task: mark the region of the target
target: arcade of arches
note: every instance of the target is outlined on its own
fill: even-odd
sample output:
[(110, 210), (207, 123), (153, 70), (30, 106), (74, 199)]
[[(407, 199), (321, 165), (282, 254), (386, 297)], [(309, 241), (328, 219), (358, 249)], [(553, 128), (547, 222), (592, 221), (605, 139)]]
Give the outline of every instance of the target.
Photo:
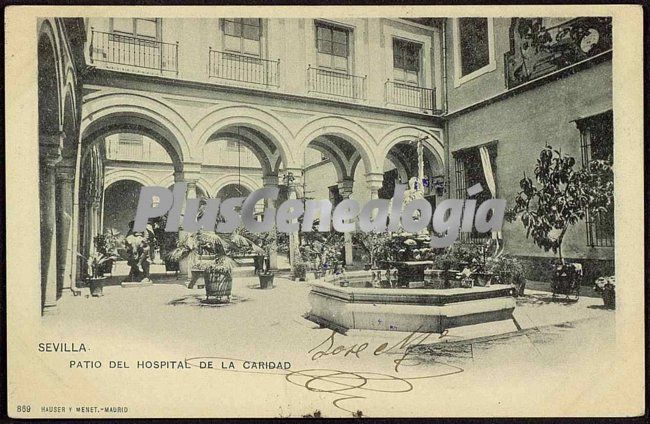
[[(74, 289), (84, 270), (82, 256), (92, 254), (94, 237), (112, 228), (124, 234), (134, 216), (140, 187), (147, 185), (170, 187), (176, 182), (187, 182), (187, 198), (244, 196), (260, 187), (280, 187), (280, 198), (329, 198), (335, 202), (351, 196), (361, 202), (374, 198), (390, 198), (396, 181), (406, 183), (410, 177), (422, 175), (437, 184), (444, 180), (444, 151), (441, 130), (430, 117), (375, 110), (346, 112), (345, 105), (336, 108), (285, 99), (280, 107), (256, 104), (266, 99), (245, 94), (216, 100), (213, 87), (179, 100), (167, 93), (170, 84), (153, 83), (143, 92), (137, 82), (126, 82), (130, 89), (107, 86), (107, 81), (75, 81), (66, 87), (60, 54), (65, 48), (44, 35), (39, 43), (39, 119), (41, 168), (42, 276), (43, 306), (53, 305), (63, 289)], [(426, 197), (433, 203), (444, 193), (431, 183), (425, 190)], [(417, 139), (423, 139), (423, 170), (418, 168)], [(290, 263), (294, 259), (296, 239), (291, 236)], [(351, 244), (346, 245), (346, 260), (352, 261)], [(75, 76), (74, 62), (70, 60), (67, 65)]]

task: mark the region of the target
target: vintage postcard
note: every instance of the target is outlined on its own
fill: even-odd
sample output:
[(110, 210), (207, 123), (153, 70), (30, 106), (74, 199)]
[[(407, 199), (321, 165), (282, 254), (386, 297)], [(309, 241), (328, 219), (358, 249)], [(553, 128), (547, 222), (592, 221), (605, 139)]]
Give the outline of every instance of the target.
[(368, 417), (635, 416), (644, 414), (643, 116), (642, 7), (609, 5), (553, 6), (284, 7), (91, 7), (17, 6), (6, 8), (7, 346), (9, 416), (19, 418), (250, 417)]

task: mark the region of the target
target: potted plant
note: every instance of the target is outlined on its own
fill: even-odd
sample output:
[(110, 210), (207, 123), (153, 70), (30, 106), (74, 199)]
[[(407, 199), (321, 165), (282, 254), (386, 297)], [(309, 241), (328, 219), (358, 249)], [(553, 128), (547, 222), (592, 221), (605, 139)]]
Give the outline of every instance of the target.
[(378, 264), (382, 261), (386, 259), (388, 246), (389, 241), (391, 237), (389, 233), (383, 232), (379, 233), (374, 231), (370, 232), (364, 232), (358, 231), (353, 234), (353, 243), (362, 249), (366, 255), (368, 261), (364, 266), (364, 270), (378, 269)]
[(300, 281), (305, 281), (307, 272), (308, 270), (308, 264), (304, 262), (300, 261), (300, 262), (295, 263), (293, 267), (293, 275), (294, 279), (298, 279)]
[(604, 306), (609, 309), (615, 309), (615, 301), (616, 297), (615, 292), (616, 285), (615, 280), (615, 276), (610, 276), (608, 277), (599, 277), (595, 282), (595, 287), (594, 288), (596, 292), (600, 292), (604, 303)]
[(183, 260), (187, 260), (189, 264), (189, 274), (190, 280), (187, 288), (193, 288), (199, 281), (203, 274), (204, 268), (201, 263), (209, 264), (215, 261), (218, 257), (224, 255), (229, 244), (228, 240), (224, 237), (214, 232), (200, 230), (196, 232), (184, 234), (182, 238), (178, 241), (178, 246), (167, 255), (167, 260), (179, 263)]
[(212, 299), (218, 302), (222, 302), (225, 298), (225, 302), (229, 302), (232, 290), (232, 270), (236, 264), (230, 257), (224, 255), (217, 258), (214, 263), (203, 266), (202, 272), (205, 281), (206, 301)]
[(607, 210), (611, 207), (613, 199), (613, 174), (610, 161), (592, 160), (583, 168), (579, 170), (574, 169), (576, 162), (573, 157), (567, 156), (547, 145), (540, 153), (534, 172), (536, 184), (525, 175), (520, 182), (521, 190), (515, 198), (515, 206), (507, 212), (506, 218), (509, 222), (519, 218), (536, 245), (547, 251), (551, 251), (558, 256), (558, 264), (555, 269), (552, 281), (553, 292), (563, 294), (578, 293), (582, 275), (580, 264), (566, 263), (562, 250), (562, 243), (568, 228), (585, 218), (587, 213), (596, 215)]
[(179, 260), (174, 259), (173, 251), (179, 247), (179, 234), (176, 232), (169, 232), (165, 231), (167, 219), (167, 214), (160, 217), (152, 218), (151, 220), (154, 236), (154, 243), (160, 252), (160, 256), (165, 266), (165, 270), (168, 272), (170, 271), (178, 273), (180, 272), (180, 264)]
[(96, 252), (105, 259), (101, 263), (97, 271), (100, 276), (111, 273), (114, 263), (118, 258), (114, 239), (104, 234), (100, 234), (94, 237), (93, 241)]
[(259, 279), (261, 289), (269, 289), (274, 287), (274, 279), (275, 273), (270, 268), (270, 251), (276, 242), (275, 231), (263, 233), (256, 237), (255, 242), (249, 240), (251, 248), (256, 255), (256, 259), (261, 262), (256, 265), (257, 274)]
[(94, 297), (98, 297), (103, 295), (103, 284), (106, 278), (102, 272), (105, 267), (106, 263), (112, 263), (116, 258), (116, 256), (96, 251), (94, 251), (87, 260), (87, 267), (88, 271), (87, 279), (87, 283), (90, 289), (91, 295)]
[(518, 259), (504, 255), (488, 260), (488, 268), (494, 276), (494, 282), (500, 284), (509, 284), (515, 287), (513, 294), (515, 297), (524, 295), (526, 280), (524, 274), (524, 269), (521, 263)]

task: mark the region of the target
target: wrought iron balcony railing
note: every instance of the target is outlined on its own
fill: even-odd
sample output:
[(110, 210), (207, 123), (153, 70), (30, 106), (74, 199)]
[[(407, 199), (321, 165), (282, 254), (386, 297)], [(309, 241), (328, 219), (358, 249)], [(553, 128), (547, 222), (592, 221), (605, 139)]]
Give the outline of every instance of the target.
[(426, 88), (388, 80), (385, 84), (386, 103), (422, 109), (423, 110), (434, 111), (436, 106), (435, 97), (435, 89)]
[(511, 49), (504, 54), (506, 84), (509, 89), (529, 81), (597, 56), (612, 49), (612, 23), (610, 17), (581, 17), (572, 19), (555, 26), (547, 28), (543, 25), (543, 18), (515, 18), (512, 22), (510, 32)]
[(279, 86), (279, 60), (268, 60), (236, 53), (216, 51), (210, 48), (209, 53), (209, 77), (277, 87)]
[(359, 76), (318, 68), (313, 68), (309, 65), (308, 70), (308, 92), (313, 92), (359, 100), (366, 100), (366, 76)]
[(90, 63), (98, 62), (110, 64), (110, 68), (129, 71), (143, 71), (147, 73), (152, 71), (162, 74), (170, 72), (178, 75), (178, 42), (173, 44), (121, 34), (98, 31), (93, 29), (91, 34), (90, 49)]

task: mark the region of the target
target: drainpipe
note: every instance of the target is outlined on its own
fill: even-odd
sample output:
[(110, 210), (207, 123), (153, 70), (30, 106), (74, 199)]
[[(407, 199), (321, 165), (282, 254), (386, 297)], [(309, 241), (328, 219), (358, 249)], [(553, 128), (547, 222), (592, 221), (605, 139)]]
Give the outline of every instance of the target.
[(447, 17), (442, 22), (442, 49), (443, 69), (442, 78), (443, 82), (442, 84), (444, 92), (443, 93), (443, 126), (445, 145), (444, 143), (445, 163), (446, 198), (449, 198), (451, 189), (450, 170), (450, 160), (451, 160), (449, 140), (449, 124), (446, 115), (448, 111), (448, 102), (447, 63), (447, 39), (446, 35), (447, 29)]
[(443, 91), (444, 89), (443, 98), (443, 114), (446, 114), (448, 110), (447, 89), (447, 43), (446, 39), (447, 23), (448, 18), (444, 18), (442, 24), (442, 47), (443, 69), (443, 75), (442, 73), (443, 81)]

